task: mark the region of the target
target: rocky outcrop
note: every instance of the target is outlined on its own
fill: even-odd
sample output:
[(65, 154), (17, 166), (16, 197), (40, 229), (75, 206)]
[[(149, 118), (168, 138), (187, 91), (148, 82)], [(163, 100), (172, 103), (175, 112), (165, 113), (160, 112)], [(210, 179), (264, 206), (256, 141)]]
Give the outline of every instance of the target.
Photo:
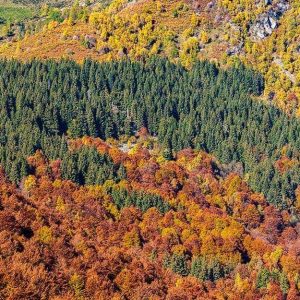
[(216, 1), (214, 0), (189, 0), (188, 3), (190, 3), (193, 9), (194, 10), (199, 13), (208, 9), (210, 9), (215, 5)]
[(273, 4), (271, 0), (265, 0), (265, 5), (271, 5), (270, 9), (264, 13), (258, 16), (258, 17), (254, 23), (250, 28), (249, 32), (252, 37), (257, 40), (263, 39), (272, 34), (272, 33), (278, 26), (279, 20), (284, 13), (289, 9), (289, 4), (288, 0), (281, 0)]

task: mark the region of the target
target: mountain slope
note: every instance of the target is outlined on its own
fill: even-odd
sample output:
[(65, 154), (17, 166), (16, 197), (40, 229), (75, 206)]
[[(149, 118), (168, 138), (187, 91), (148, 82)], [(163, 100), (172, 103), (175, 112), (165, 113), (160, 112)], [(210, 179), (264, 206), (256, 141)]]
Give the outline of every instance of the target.
[[(299, 223), (295, 228), (291, 215), (286, 211), (280, 212), (266, 203), (261, 195), (252, 192), (244, 181), (235, 173), (221, 176), (215, 172), (221, 167), (213, 157), (202, 151), (187, 149), (176, 154), (176, 158), (170, 161), (164, 158), (155, 140), (141, 130), (139, 139), (132, 137), (127, 141), (106, 143), (99, 139), (85, 138), (69, 141), (68, 156), (88, 154), (86, 162), (92, 162), (104, 181), (95, 185), (80, 186), (65, 178), (73, 174), (66, 172), (63, 160), (48, 161), (40, 151), (27, 159), (33, 173), (24, 179), (19, 189), (6, 180), (2, 171), (0, 177), (1, 208), (0, 213), (0, 254), (1, 298), (26, 299), (44, 298), (59, 299), (179, 299), (254, 299), (281, 299), (296, 300), (300, 297)], [(95, 155), (111, 160), (109, 170), (123, 166), (124, 171), (114, 178), (110, 177), (103, 162), (94, 160)], [(126, 144), (128, 152), (120, 151)], [(77, 168), (81, 164), (79, 158)]]
[(298, 101), (298, 4), (294, 1), (277, 0), (153, 1), (141, 0), (135, 1), (115, 0), (107, 7), (103, 1), (57, 5), (43, 5), (35, 16), (2, 23), (0, 64), (0, 299), (129, 300), (133, 299), (170, 300), (210, 299), (215, 300), (300, 300), (300, 120), (296, 117)]
[(167, 56), (174, 61), (179, 61), (188, 67), (197, 59), (206, 59), (213, 60), (224, 66), (231, 65), (238, 59), (262, 72), (266, 80), (266, 86), (264, 100), (273, 103), (289, 113), (293, 112), (298, 113), (299, 99), (299, 27), (299, 5), (298, 1), (275, 0), (271, 1), (198, 1), (184, 2), (176, 0), (127, 2), (118, 0), (113, 2), (110, 7), (99, 11), (94, 5), (83, 8), (74, 7), (72, 15), (64, 15), (65, 21), (61, 24), (50, 19), (40, 32), (31, 36), (27, 34), (23, 40), (3, 44), (0, 51), (0, 57), (13, 57), (21, 59), (42, 58), (57, 58), (66, 57), (80, 61), (88, 57), (103, 61), (129, 58), (140, 59), (157, 54)]

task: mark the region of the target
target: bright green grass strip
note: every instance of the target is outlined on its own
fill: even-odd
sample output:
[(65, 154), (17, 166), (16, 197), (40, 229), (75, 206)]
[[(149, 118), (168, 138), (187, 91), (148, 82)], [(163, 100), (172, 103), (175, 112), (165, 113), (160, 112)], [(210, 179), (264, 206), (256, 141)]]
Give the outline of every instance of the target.
[(24, 7), (20, 6), (8, 6), (0, 5), (0, 23), (9, 21), (12, 22), (17, 22), (22, 21), (31, 17), (33, 17), (34, 13), (34, 10), (31, 8)]

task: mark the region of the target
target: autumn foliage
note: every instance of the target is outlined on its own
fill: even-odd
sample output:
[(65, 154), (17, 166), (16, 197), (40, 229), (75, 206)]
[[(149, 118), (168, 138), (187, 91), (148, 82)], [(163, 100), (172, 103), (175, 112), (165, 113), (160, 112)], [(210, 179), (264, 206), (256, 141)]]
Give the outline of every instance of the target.
[[(83, 147), (95, 147), (100, 153), (109, 155), (115, 164), (124, 164), (127, 178), (120, 180), (108, 180), (102, 185), (80, 186), (61, 177), (59, 160), (48, 162), (40, 151), (28, 159), (32, 167), (32, 174), (26, 177), (18, 187), (10, 183), (2, 171), (0, 181), (0, 274), (1, 282), (0, 297), (10, 299), (223, 299), (300, 299), (300, 236), (300, 227), (295, 223), (291, 212), (278, 210), (265, 202), (261, 195), (253, 193), (242, 179), (235, 172), (225, 176), (219, 176), (221, 165), (208, 153), (186, 149), (174, 155), (174, 160), (166, 160), (161, 154), (161, 150), (152, 138), (145, 134), (137, 142), (132, 139), (127, 151), (121, 151), (119, 142), (106, 143), (98, 139), (86, 137), (69, 142), (69, 151), (75, 151)], [(131, 195), (140, 195), (135, 202), (121, 202), (117, 195), (125, 195), (129, 199), (136, 199)], [(143, 201), (155, 204), (148, 208)]]

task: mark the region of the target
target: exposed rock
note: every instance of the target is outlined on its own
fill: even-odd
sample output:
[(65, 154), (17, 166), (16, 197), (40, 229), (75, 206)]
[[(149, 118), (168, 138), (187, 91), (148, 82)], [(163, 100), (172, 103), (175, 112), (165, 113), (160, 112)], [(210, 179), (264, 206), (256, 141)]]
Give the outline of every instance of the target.
[[(277, 28), (279, 20), (284, 13), (289, 9), (289, 4), (287, 0), (280, 0), (280, 1), (272, 5), (272, 6), (267, 12), (263, 13), (260, 15), (258, 17), (252, 26), (251, 26), (249, 31), (251, 36), (255, 39), (263, 39), (272, 34), (273, 30)], [(271, 5), (273, 1), (269, 1), (265, 0), (265, 4), (267, 5)]]
[(211, 10), (215, 5), (216, 4), (215, 1), (212, 1), (208, 3), (206, 7), (207, 10)]
[(269, 17), (269, 23), (272, 29), (275, 29), (277, 25), (277, 23), (275, 19), (271, 17)]
[(192, 6), (192, 7), (195, 11), (199, 13), (199, 12), (207, 10), (210, 10), (215, 6), (216, 0), (190, 0), (187, 2), (190, 2)]
[(272, 0), (264, 0), (264, 4), (267, 6), (272, 4)]
[[(263, 24), (265, 32), (267, 35), (271, 35), (273, 30), (272, 31), (271, 21), (270, 23), (270, 18), (266, 18), (266, 20), (265, 18)], [(276, 28), (277, 24), (277, 22), (275, 22), (275, 27), (273, 28)]]

